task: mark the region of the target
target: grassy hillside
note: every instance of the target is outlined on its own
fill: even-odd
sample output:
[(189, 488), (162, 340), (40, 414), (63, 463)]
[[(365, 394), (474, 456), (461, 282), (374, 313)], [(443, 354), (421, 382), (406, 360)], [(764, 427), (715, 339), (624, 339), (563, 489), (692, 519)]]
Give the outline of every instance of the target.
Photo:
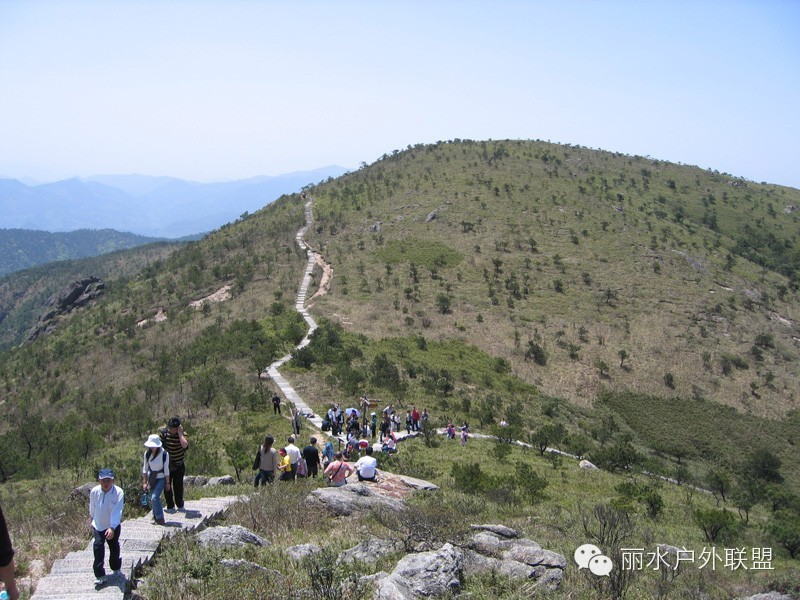
[(110, 252), (97, 257), (53, 262), (10, 274), (0, 278), (0, 350), (4, 350), (23, 342), (40, 315), (45, 312), (48, 299), (70, 283), (91, 275), (106, 279), (120, 280), (136, 275), (144, 268), (167, 257), (182, 244), (165, 242), (150, 244), (133, 249)]
[(423, 333), (431, 339), (456, 338), (471, 341), (489, 354), (507, 359), (517, 375), (549, 394), (589, 407), (601, 391), (630, 391), (653, 395), (704, 398), (761, 416), (777, 418), (798, 407), (798, 324), (797, 281), (800, 264), (798, 249), (798, 191), (649, 159), (536, 142), (458, 142), (416, 147), (387, 156), (371, 166), (313, 189), (316, 223), (309, 239), (336, 269), (332, 293), (317, 301), (315, 311), (347, 324), (348, 329), (376, 337)]
[[(319, 412), (334, 400), (348, 405), (364, 392), (383, 403), (428, 407), (435, 425), (467, 419), (475, 430), (497, 434), (500, 420), (507, 420), (515, 437), (581, 455), (616, 473), (595, 500), (609, 504), (621, 475), (647, 471), (714, 488), (722, 508), (742, 514), (731, 543), (760, 543), (774, 523), (797, 511), (800, 471), (794, 458), (798, 442), (798, 316), (797, 190), (747, 181), (686, 166), (592, 150), (535, 142), (457, 142), (408, 148), (343, 177), (309, 188), (316, 220), (305, 236), (334, 269), (330, 290), (314, 299), (311, 311), (321, 325), (311, 344), (283, 369), (299, 393)], [(135, 451), (146, 434), (175, 413), (184, 418), (192, 440), (192, 470), (212, 474), (232, 471), (266, 431), (281, 433), (282, 424), (262, 414), (273, 388), (260, 374), (271, 361), (291, 350), (307, 329), (292, 307), (307, 260), (294, 241), (305, 220), (301, 198), (287, 196), (193, 243), (127, 265), (118, 278), (107, 262), (107, 293), (95, 304), (68, 314), (53, 334), (0, 354), (0, 491), (23, 494), (58, 480), (82, 484), (101, 463), (115, 462), (135, 488)], [(3, 282), (0, 297), (20, 308), (19, 293), (29, 294), (31, 315), (45, 293), (43, 279), (25, 272)], [(577, 515), (556, 502), (531, 515), (569, 532), (559, 543), (566, 547), (575, 540)], [(450, 454), (436, 466), (410, 452), (409, 473), (456, 485)], [(566, 496), (588, 493), (577, 478), (562, 491)], [(683, 508), (667, 518), (666, 531), (687, 519)], [(476, 453), (478, 464), (492, 464), (491, 444)], [(31, 549), (44, 533), (29, 529)], [(681, 544), (682, 533), (657, 540)], [(551, 465), (557, 478), (569, 479), (558, 464)], [(104, 276), (80, 262), (82, 274)], [(787, 556), (773, 536), (770, 542), (783, 559)], [(530, 452), (534, 467), (548, 457)], [(462, 510), (458, 498), (447, 509)]]

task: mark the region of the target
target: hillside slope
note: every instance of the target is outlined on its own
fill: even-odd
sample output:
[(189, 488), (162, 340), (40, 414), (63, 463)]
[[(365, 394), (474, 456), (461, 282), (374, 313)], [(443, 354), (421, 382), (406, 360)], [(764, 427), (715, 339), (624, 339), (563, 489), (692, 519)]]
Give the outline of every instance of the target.
[(797, 407), (800, 398), (797, 284), (800, 273), (798, 190), (746, 181), (693, 167), (581, 148), (526, 141), (479, 142), (459, 141), (396, 151), (368, 167), (314, 188), (316, 224), (308, 239), (335, 267), (332, 291), (317, 302), (315, 310), (371, 337), (424, 334), (428, 339), (458, 338), (475, 344), (491, 355), (508, 359), (515, 374), (549, 394), (589, 406), (603, 390), (705, 398), (762, 416), (778, 417)]
[[(730, 463), (765, 444), (784, 461), (787, 481), (800, 486), (800, 470), (788, 461), (797, 442), (797, 251), (797, 190), (756, 184), (686, 166), (537, 142), (455, 142), (412, 148), (311, 190), (315, 222), (305, 236), (334, 268), (330, 292), (314, 299), (310, 310), (322, 325), (320, 336), (290, 364), (290, 379), (317, 412), (333, 401), (349, 403), (359, 395), (431, 407), (439, 426), (448, 417), (490, 428), (513, 417), (524, 436), (546, 425), (563, 426), (572, 452), (599, 450), (611, 438), (669, 456)], [(0, 428), (0, 477), (36, 477), (56, 467), (83, 468), (101, 447), (136, 439), (166, 415), (179, 414), (196, 425), (265, 401), (272, 389), (259, 375), (273, 359), (289, 351), (306, 330), (292, 307), (306, 259), (294, 239), (304, 220), (303, 201), (293, 194), (119, 278), (109, 277), (103, 298), (64, 317), (53, 334), (0, 355), (0, 381), (7, 418)], [(195, 444), (209, 464), (219, 464), (219, 440), (210, 437)], [(23, 283), (1, 290), (11, 300), (25, 289)], [(682, 420), (670, 418), (671, 406), (680, 406)], [(58, 436), (43, 435), (57, 424)]]
[(13, 229), (0, 229), (0, 276), (49, 262), (89, 257), (117, 250), (131, 248), (158, 241), (156, 238), (150, 238), (108, 229), (102, 230), (79, 230), (66, 233), (52, 233), (44, 231)]

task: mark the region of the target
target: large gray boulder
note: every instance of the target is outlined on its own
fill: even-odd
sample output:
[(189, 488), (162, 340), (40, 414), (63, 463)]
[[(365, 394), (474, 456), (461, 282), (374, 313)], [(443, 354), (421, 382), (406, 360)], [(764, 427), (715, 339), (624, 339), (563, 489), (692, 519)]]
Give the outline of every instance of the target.
[(206, 485), (208, 486), (229, 485), (235, 485), (236, 481), (233, 477), (229, 475), (224, 475), (226, 476), (213, 477), (209, 479)]
[(373, 491), (368, 485), (358, 483), (339, 487), (330, 487), (314, 489), (306, 499), (306, 504), (313, 509), (323, 508), (339, 516), (345, 516), (360, 512), (367, 512), (380, 507), (384, 507), (397, 512), (403, 512), (408, 506), (403, 500), (379, 494)]
[(443, 595), (450, 591), (459, 591), (461, 584), (461, 577), (465, 556), (460, 548), (447, 543), (438, 550), (407, 555), (399, 561), (394, 570), (388, 577), (378, 580), (376, 598), (383, 600), (405, 600), (413, 598), (439, 596)]
[(507, 534), (517, 532), (513, 530), (505, 531), (503, 526), (472, 526), (478, 530), (467, 543), (469, 549), (465, 551), (464, 573), (470, 575), (492, 572), (514, 579), (532, 579), (536, 581), (535, 588), (547, 592), (551, 592), (558, 588), (562, 580), (567, 561), (562, 555), (542, 548), (539, 544), (526, 538), (511, 538), (500, 535), (497, 531)]
[[(474, 534), (468, 543), (468, 547), (484, 555), (501, 558), (506, 558), (503, 556), (506, 552), (510, 552), (521, 555), (526, 551), (531, 552), (540, 551), (541, 547), (539, 544), (526, 538), (510, 539), (502, 537), (498, 534), (487, 531), (480, 531)], [(519, 560), (514, 556), (508, 556), (508, 560)]]
[(253, 533), (245, 528), (237, 525), (226, 527), (212, 527), (200, 532), (197, 536), (197, 540), (201, 545), (214, 547), (241, 546), (248, 544), (259, 546), (269, 545), (270, 542)]
[(289, 547), (286, 550), (287, 555), (294, 560), (299, 561), (307, 557), (312, 556), (322, 551), (321, 547), (315, 544), (308, 543)]
[(484, 555), (472, 550), (466, 550), (464, 553), (465, 558), (463, 570), (464, 574), (468, 576), (492, 572), (493, 571), (504, 576), (514, 579), (527, 579), (536, 577), (536, 568), (516, 561), (498, 559), (493, 557)]
[(397, 540), (391, 540), (376, 538), (371, 538), (343, 552), (338, 556), (338, 561), (346, 563), (351, 562), (358, 562), (370, 564), (375, 562), (380, 559), (403, 550), (403, 543)]

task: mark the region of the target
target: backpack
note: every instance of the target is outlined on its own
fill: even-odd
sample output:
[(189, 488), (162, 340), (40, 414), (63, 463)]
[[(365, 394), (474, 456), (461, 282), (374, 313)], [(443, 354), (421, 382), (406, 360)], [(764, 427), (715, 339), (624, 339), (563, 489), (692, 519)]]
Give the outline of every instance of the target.
[(306, 477), (308, 474), (308, 470), (307, 463), (305, 459), (301, 457), (297, 463), (297, 477)]

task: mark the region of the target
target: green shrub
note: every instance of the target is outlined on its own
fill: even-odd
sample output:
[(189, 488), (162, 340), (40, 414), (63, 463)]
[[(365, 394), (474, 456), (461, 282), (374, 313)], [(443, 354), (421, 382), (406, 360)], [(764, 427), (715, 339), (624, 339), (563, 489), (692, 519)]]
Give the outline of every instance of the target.
[(734, 515), (730, 512), (726, 510), (713, 508), (707, 509), (698, 508), (693, 511), (692, 515), (694, 521), (702, 531), (707, 541), (712, 542), (723, 541), (734, 533), (736, 528)]

